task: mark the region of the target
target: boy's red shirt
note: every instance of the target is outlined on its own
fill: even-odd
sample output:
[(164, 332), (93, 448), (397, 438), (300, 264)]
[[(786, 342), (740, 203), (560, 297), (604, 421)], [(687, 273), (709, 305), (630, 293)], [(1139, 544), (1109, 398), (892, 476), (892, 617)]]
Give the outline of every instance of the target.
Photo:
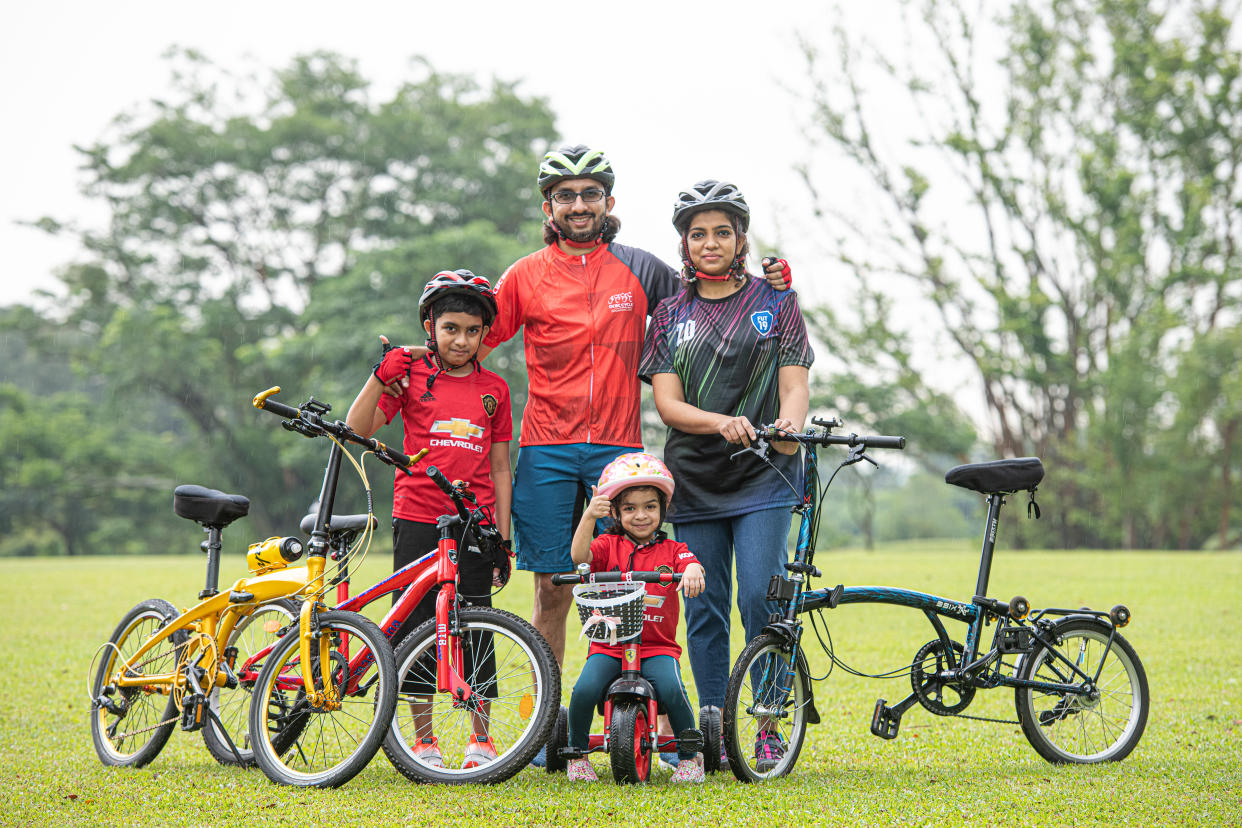
[[(590, 547), (592, 554), (591, 571), (596, 572), (653, 571), (664, 565), (679, 573), (698, 560), (685, 544), (665, 539), (635, 552), (635, 545), (627, 536), (605, 533), (594, 539)], [(679, 658), (682, 650), (676, 639), (680, 610), (677, 584), (646, 584), (646, 603), (642, 636), (642, 656), (666, 655)], [(614, 645), (592, 641), (588, 655), (599, 653), (621, 658), (625, 643)]]
[(440, 373), (429, 390), (426, 379), (435, 371), (429, 358), (425, 357), (412, 365), (409, 386), (400, 397), (382, 394), (378, 405), (390, 422), (399, 413), (404, 425), (403, 451), (411, 455), (426, 447), (430, 452), (407, 475), (398, 471), (395, 476), (393, 517), (433, 524), (438, 517), (452, 510), (452, 503), (425, 473), (428, 466), (436, 466), (451, 480), (467, 480), (482, 506), (495, 506), (489, 454), (492, 444), (512, 440), (512, 422), (508, 386), (499, 375), (480, 367), (462, 378)]

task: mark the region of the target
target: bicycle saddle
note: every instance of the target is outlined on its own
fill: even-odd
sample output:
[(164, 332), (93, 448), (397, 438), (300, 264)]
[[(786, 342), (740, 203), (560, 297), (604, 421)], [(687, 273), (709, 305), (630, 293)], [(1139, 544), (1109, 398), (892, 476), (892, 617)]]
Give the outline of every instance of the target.
[(194, 484), (184, 484), (176, 487), (174, 491), (174, 511), (177, 515), (199, 523), (205, 526), (226, 526), (235, 520), (248, 514), (250, 501), (246, 496), (225, 493)]
[(1032, 488), (1042, 481), (1045, 472), (1040, 459), (1036, 457), (1025, 457), (959, 465), (945, 473), (945, 483), (986, 494), (1006, 494)]
[[(365, 514), (347, 515), (333, 515), (329, 516), (328, 531), (335, 533), (360, 531), (366, 528), (369, 516)], [(314, 529), (317, 516), (314, 512), (305, 516), (300, 523), (300, 527), (303, 533), (309, 535)], [(378, 519), (370, 516), (373, 530), (378, 526)]]

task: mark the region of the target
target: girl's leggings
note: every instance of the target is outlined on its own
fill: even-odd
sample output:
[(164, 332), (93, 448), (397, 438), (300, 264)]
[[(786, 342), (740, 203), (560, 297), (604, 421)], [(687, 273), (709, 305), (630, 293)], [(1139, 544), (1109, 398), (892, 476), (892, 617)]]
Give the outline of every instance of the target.
[[(621, 659), (597, 652), (588, 658), (580, 676), (573, 689), (568, 712), (568, 745), (581, 751), (587, 749), (595, 706), (603, 699), (608, 687), (621, 673)], [(694, 728), (697, 724), (681, 677), (678, 661), (667, 654), (642, 658), (641, 674), (653, 685), (659, 701), (664, 707), (675, 735)], [(679, 748), (679, 758), (691, 759), (694, 753), (682, 753)]]

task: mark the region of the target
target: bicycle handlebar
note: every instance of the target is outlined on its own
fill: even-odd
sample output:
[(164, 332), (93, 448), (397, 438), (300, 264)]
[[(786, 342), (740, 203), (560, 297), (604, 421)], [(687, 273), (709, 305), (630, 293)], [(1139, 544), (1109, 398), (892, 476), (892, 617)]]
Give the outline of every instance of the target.
[(682, 573), (649, 571), (638, 571), (634, 572), (593, 572), (582, 575), (575, 573), (564, 573), (554, 574), (551, 579), (553, 585), (561, 585), (581, 583), (605, 583), (628, 582), (659, 583), (665, 584), (678, 582), (682, 581)]
[(378, 459), (409, 474), (409, 469), (428, 453), (426, 448), (411, 457), (377, 440), (359, 435), (341, 421), (327, 422), (320, 415), (328, 410), (326, 406), (311, 399), (299, 409), (269, 398), (281, 390), (278, 385), (257, 394), (251, 401), (255, 408), (272, 413), (289, 421), (288, 427), (310, 436), (330, 434), (338, 439), (359, 445), (373, 452)]
[(903, 436), (869, 435), (859, 435), (852, 433), (848, 435), (837, 435), (826, 432), (788, 432), (765, 426), (756, 426), (755, 430), (757, 437), (773, 441), (793, 441), (805, 444), (863, 446), (870, 448), (903, 450), (907, 439)]

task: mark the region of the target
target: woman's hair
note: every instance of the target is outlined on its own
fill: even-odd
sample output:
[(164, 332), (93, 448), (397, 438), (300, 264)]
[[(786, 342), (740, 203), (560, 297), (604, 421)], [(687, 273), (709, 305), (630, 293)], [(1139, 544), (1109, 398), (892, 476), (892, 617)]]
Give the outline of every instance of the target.
[[(621, 224), (620, 219), (609, 213), (604, 220), (604, 226), (601, 239), (601, 244), (609, 243), (615, 238), (619, 231)], [(543, 223), (543, 240), (546, 246), (557, 243), (559, 239), (557, 232), (551, 225), (551, 218)]]

